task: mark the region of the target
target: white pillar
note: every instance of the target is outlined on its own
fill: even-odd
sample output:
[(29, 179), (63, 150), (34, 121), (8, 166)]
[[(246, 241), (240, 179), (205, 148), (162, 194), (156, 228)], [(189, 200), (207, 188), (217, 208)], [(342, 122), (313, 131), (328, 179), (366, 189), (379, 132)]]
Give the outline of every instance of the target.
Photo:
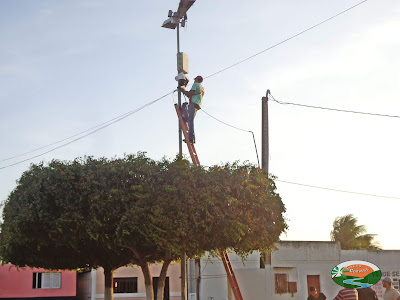
[(91, 274), (91, 300), (95, 300), (96, 298), (96, 270), (92, 269)]

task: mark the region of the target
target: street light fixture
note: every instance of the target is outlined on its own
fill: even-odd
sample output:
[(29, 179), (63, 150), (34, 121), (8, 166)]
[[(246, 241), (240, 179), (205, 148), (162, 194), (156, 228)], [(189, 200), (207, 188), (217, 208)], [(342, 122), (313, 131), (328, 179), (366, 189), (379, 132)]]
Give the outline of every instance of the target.
[(167, 20), (166, 19), (163, 23), (162, 27), (171, 29), (175, 29), (178, 25), (178, 23), (176, 19), (176, 18), (171, 16), (171, 18), (170, 16)]
[(169, 18), (163, 22), (162, 27), (166, 28), (173, 29), (177, 28), (179, 23), (181, 23), (181, 26), (184, 27), (187, 19), (187, 12), (194, 3), (197, 0), (181, 0), (179, 4), (177, 12), (173, 13), (172, 10), (169, 10), (168, 15)]

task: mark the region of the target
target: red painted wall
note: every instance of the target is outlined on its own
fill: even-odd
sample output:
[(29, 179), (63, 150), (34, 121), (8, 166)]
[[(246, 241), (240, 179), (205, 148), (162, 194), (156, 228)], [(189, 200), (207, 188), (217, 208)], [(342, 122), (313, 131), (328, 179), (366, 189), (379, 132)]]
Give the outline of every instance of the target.
[(32, 286), (34, 272), (46, 272), (42, 269), (20, 268), (19, 270), (14, 266), (7, 264), (0, 267), (0, 298), (38, 297), (55, 297), (76, 296), (76, 292), (77, 276), (75, 271), (61, 271), (61, 288), (51, 289), (33, 289)]

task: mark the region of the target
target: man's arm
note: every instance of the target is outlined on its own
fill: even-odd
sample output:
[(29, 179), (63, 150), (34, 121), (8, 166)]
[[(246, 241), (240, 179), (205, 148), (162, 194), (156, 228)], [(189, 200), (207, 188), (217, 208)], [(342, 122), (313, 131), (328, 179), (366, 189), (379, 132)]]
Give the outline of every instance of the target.
[(179, 87), (179, 90), (185, 95), (190, 98), (192, 96), (197, 93), (195, 91), (195, 90), (186, 91), (184, 88)]

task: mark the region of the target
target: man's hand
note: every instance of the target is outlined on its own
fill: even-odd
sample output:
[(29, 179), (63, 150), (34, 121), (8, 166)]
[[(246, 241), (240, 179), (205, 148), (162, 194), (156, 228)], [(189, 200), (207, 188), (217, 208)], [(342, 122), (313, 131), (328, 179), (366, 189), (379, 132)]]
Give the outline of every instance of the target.
[(187, 91), (183, 88), (182, 87), (178, 87), (178, 91), (179, 89), (184, 95), (189, 96)]

